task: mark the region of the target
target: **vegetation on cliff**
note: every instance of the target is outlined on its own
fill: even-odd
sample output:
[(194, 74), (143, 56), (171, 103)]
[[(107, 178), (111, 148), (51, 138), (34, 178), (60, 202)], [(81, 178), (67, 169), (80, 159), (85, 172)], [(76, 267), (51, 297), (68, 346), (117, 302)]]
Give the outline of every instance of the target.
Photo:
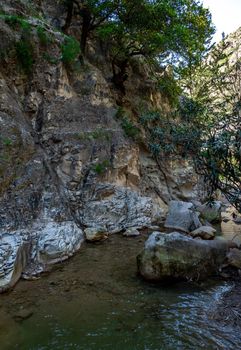
[[(238, 210), (241, 210), (240, 189), (241, 166), (240, 93), (240, 60), (229, 60), (237, 48), (230, 49), (226, 39), (208, 54), (214, 29), (209, 11), (196, 0), (157, 0), (153, 1), (145, 0), (128, 1), (124, 0), (61, 0), (54, 6), (64, 8), (60, 29), (64, 32), (55, 40), (53, 32), (44, 16), (40, 18), (1, 13), (1, 18), (19, 34), (19, 40), (13, 43), (11, 47), (2, 49), (0, 59), (14, 54), (19, 66), (28, 77), (31, 73), (35, 64), (36, 55), (42, 54), (42, 57), (52, 64), (64, 63), (67, 69), (72, 68), (79, 58), (80, 64), (88, 59), (88, 43), (98, 41), (105, 49), (106, 60), (112, 71), (112, 82), (120, 95), (125, 96), (125, 85), (128, 79), (128, 70), (135, 56), (153, 68), (153, 75), (151, 79), (157, 81), (156, 88), (168, 101), (171, 111), (140, 108), (135, 110), (135, 120), (122, 112), (121, 125), (127, 137), (139, 143), (143, 130), (150, 149), (157, 162), (166, 157), (192, 157), (197, 172), (205, 177), (208, 187), (210, 200), (217, 189), (221, 190)], [(54, 41), (58, 48), (54, 50), (50, 49)], [(36, 49), (36, 38), (41, 49)], [(117, 103), (122, 107), (120, 98)]]
[(166, 1), (160, 0), (151, 1), (147, 0), (136, 0), (132, 1), (120, 0), (109, 1), (77, 0), (62, 0), (66, 7), (67, 11), (66, 19), (63, 29), (67, 34), (72, 22), (76, 15), (80, 17), (82, 25), (81, 31), (80, 44), (82, 55), (85, 55), (87, 41), (92, 33), (96, 34), (102, 41), (107, 41), (111, 47), (109, 53), (112, 61), (113, 77), (113, 81), (118, 87), (124, 91), (123, 83), (127, 78), (126, 71), (131, 58), (135, 56), (143, 56), (149, 60), (157, 60), (160, 64), (164, 63), (181, 61), (183, 66), (194, 64), (200, 60), (204, 53), (209, 43), (214, 30), (211, 20), (211, 16), (208, 10), (203, 8), (199, 1), (193, 0), (181, 0), (183, 1), (170, 0)]

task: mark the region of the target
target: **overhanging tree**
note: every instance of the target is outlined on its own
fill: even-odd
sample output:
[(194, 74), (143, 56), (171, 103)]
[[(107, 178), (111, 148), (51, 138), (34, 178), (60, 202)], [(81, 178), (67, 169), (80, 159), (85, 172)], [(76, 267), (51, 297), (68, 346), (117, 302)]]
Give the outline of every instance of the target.
[(159, 59), (159, 61), (181, 61), (184, 65), (192, 59), (192, 62), (199, 61), (209, 43), (214, 30), (211, 20), (211, 16), (208, 10), (203, 8), (199, 1), (193, 0), (116, 0), (112, 1), (100, 0), (64, 0), (67, 11), (67, 15), (64, 30), (67, 30), (73, 19), (74, 12), (81, 17), (82, 22), (81, 35), (81, 46), (82, 54), (85, 55), (87, 41), (91, 33), (95, 33), (103, 40), (107, 40), (111, 47), (111, 55), (113, 71), (113, 79), (115, 83), (121, 87), (126, 78), (126, 69), (130, 60), (134, 56), (141, 55), (149, 59)]

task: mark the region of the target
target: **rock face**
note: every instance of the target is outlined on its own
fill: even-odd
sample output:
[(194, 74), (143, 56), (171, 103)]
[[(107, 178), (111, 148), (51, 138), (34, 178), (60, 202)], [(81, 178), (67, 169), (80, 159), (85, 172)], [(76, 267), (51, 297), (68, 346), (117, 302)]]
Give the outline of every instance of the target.
[[(112, 84), (113, 70), (108, 54), (99, 42), (89, 42), (86, 49), (86, 57), (83, 65), (76, 59), (77, 69), (71, 68), (61, 60), (65, 36), (57, 30), (63, 23), (65, 16), (62, 5), (57, 2), (47, 0), (35, 2), (30, 8), (25, 1), (6, 0), (2, 6), (3, 14), (0, 19), (0, 30), (1, 36), (0, 51), (0, 235), (6, 233), (18, 241), (0, 241), (0, 256), (4, 262), (0, 277), (2, 286), (12, 285), (19, 277), (24, 270), (24, 277), (30, 277), (43, 270), (53, 263), (64, 260), (78, 250), (84, 237), (82, 231), (90, 229), (86, 237), (93, 228), (103, 227), (110, 234), (134, 227), (139, 229), (163, 223), (168, 202), (172, 199), (196, 198), (196, 191), (192, 191), (197, 181), (192, 169), (179, 164), (175, 170), (175, 165), (163, 164), (163, 170), (155, 161), (145, 145), (145, 130), (140, 131), (143, 137), (143, 144), (130, 137), (123, 126), (123, 117), (129, 116), (135, 126), (140, 104), (146, 110), (154, 110), (163, 106), (168, 107), (168, 99), (157, 91), (155, 82), (147, 79), (152, 70), (137, 60), (128, 69), (128, 78), (125, 84), (125, 95)], [(33, 64), (29, 73), (25, 71), (18, 60), (14, 47), (23, 33), (20, 25), (11, 25), (10, 21), (6, 21), (4, 13), (24, 17), (29, 25), (29, 34), (30, 46), (33, 50)], [(38, 28), (42, 28), (49, 40), (45, 47), (38, 35)], [(45, 20), (33, 17), (33, 12), (42, 13)], [(21, 242), (24, 232), (29, 232), (23, 248)], [(31, 251), (25, 254), (27, 245)], [(56, 18), (59, 24), (56, 29)]]
[(167, 217), (165, 224), (165, 227), (169, 229), (179, 230), (187, 233), (192, 231), (201, 226), (201, 224), (199, 220), (199, 216), (195, 209), (194, 205), (192, 203), (179, 201), (171, 201), (169, 205), (169, 209)]
[(150, 226), (155, 217), (155, 210), (158, 210), (151, 199), (148, 197), (142, 196), (128, 188), (115, 186), (108, 184), (104, 186), (97, 186), (96, 190), (96, 194), (92, 201), (86, 204), (83, 213), (83, 223), (87, 226), (93, 226), (95, 225), (107, 227), (109, 233), (114, 232), (118, 232), (125, 228), (136, 226), (142, 228), (148, 226)]
[(179, 233), (175, 232), (168, 234), (158, 232), (154, 232), (145, 243), (145, 247), (141, 254), (137, 256), (138, 270), (142, 277), (149, 281), (185, 280), (200, 280), (212, 275), (217, 274), (222, 264), (224, 263), (228, 249), (228, 245), (226, 242), (218, 241), (210, 241), (196, 240)]

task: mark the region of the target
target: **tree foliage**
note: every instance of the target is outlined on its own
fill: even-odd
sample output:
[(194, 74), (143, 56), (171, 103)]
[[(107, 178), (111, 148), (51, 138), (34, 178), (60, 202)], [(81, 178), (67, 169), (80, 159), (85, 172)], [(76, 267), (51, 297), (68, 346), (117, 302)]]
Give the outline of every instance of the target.
[(113, 73), (115, 82), (121, 84), (126, 78), (126, 69), (132, 56), (141, 55), (150, 59), (154, 58), (161, 62), (180, 61), (184, 67), (187, 63), (199, 61), (206, 49), (214, 32), (209, 11), (202, 6), (198, 0), (115, 0), (111, 1), (103, 0), (64, 0), (67, 12), (66, 21), (63, 29), (67, 31), (72, 22), (74, 13), (80, 16), (82, 24), (80, 41), (82, 54), (85, 55), (87, 41), (91, 33), (93, 33), (103, 40), (107, 40), (111, 45), (110, 55), (112, 60)]
[(197, 67), (188, 73), (182, 83), (184, 91), (177, 109), (170, 114), (162, 115), (158, 113), (148, 113), (142, 116), (141, 120), (148, 132), (150, 148), (156, 157), (188, 157), (193, 159), (196, 172), (203, 176), (207, 185), (210, 201), (216, 190), (220, 190), (235, 207), (241, 212), (241, 89), (241, 63), (239, 55), (240, 48), (224, 39), (218, 46), (214, 48), (204, 61)]
[(201, 105), (202, 109), (196, 116), (199, 125), (198, 126), (202, 131), (201, 146), (195, 160), (196, 170), (208, 180), (210, 191), (210, 197), (218, 189), (222, 192), (233, 205), (241, 212), (241, 93), (240, 89), (241, 85), (241, 63), (239, 55), (240, 50), (240, 46), (227, 40), (223, 40), (211, 53), (206, 61), (200, 67), (203, 79), (199, 80), (201, 75), (199, 72), (196, 86), (192, 91), (192, 99)]

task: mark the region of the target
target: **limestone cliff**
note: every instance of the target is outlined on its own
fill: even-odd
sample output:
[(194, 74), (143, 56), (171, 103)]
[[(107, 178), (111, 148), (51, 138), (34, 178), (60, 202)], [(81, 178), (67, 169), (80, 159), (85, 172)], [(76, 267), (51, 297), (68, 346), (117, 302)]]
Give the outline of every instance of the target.
[[(8, 0), (2, 4), (0, 20), (0, 47), (1, 51), (0, 80), (0, 271), (0, 290), (8, 288), (16, 282), (21, 275), (27, 278), (44, 270), (50, 264), (66, 259), (79, 249), (84, 237), (84, 229), (91, 228), (100, 229), (108, 234), (116, 233), (131, 227), (142, 228), (161, 223), (169, 200), (174, 199), (195, 199), (196, 193), (193, 189), (196, 180), (191, 168), (175, 165), (164, 159), (162, 165), (156, 163), (149, 152), (144, 130), (139, 129), (139, 137), (132, 138), (129, 129), (137, 130), (136, 123), (140, 107), (146, 109), (168, 108), (168, 99), (157, 89), (153, 75), (153, 69), (140, 59), (134, 60), (128, 68), (128, 78), (125, 83), (125, 91), (118, 91), (111, 79), (111, 70), (107, 49), (94, 39), (88, 45), (86, 59), (76, 65), (74, 69), (67, 66), (61, 58), (61, 48), (66, 38), (57, 28), (61, 25), (62, 8), (51, 1), (39, 1), (31, 2)], [(24, 41), (31, 46), (32, 54), (31, 71), (24, 67), (19, 44)], [(78, 27), (73, 27), (70, 32), (78, 38)], [(128, 115), (131, 121), (126, 129), (124, 115)], [(25, 20), (15, 19), (16, 14)], [(26, 26), (28, 30), (26, 39)]]

